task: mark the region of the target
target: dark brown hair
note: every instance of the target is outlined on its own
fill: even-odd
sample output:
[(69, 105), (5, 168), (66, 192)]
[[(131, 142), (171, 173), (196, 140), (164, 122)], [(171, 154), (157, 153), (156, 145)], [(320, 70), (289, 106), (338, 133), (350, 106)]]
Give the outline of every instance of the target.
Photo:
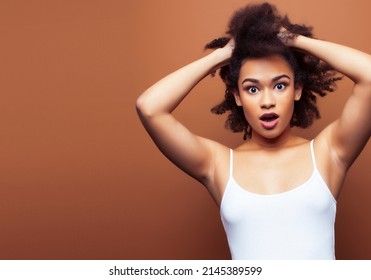
[(223, 114), (230, 110), (226, 123), (226, 127), (230, 128), (233, 132), (240, 132), (244, 131), (244, 139), (251, 136), (251, 128), (245, 118), (242, 108), (235, 103), (233, 92), (238, 91), (237, 81), (238, 81), (240, 70), (243, 61), (249, 58), (260, 58), (275, 55), (279, 55), (286, 59), (290, 66), (295, 76), (295, 87), (299, 84), (303, 86), (302, 95), (299, 101), (295, 101), (294, 112), (291, 120), (290, 125), (305, 128), (311, 125), (314, 119), (320, 118), (320, 114), (316, 104), (316, 95), (323, 96), (334, 90), (334, 83), (342, 78), (335, 76), (334, 69), (327, 64), (315, 57), (309, 54), (293, 48), (287, 47), (277, 36), (281, 27), (285, 27), (290, 32), (314, 38), (310, 27), (303, 25), (293, 24), (289, 21), (288, 17), (279, 15), (276, 8), (272, 5), (267, 3), (256, 5), (249, 5), (235, 12), (229, 23), (227, 34), (228, 36), (216, 39), (206, 45), (206, 49), (214, 49), (222, 47), (227, 44), (232, 36), (235, 40), (235, 46), (230, 63), (220, 69), (220, 75), (226, 86), (224, 101), (212, 108), (212, 112), (216, 114)]

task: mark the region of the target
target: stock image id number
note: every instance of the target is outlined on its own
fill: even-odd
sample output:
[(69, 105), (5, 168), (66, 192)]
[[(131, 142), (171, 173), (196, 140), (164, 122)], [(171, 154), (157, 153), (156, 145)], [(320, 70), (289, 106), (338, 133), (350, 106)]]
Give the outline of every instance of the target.
[(262, 272), (262, 267), (203, 267), (202, 270), (202, 275), (206, 275), (210, 276), (215, 275), (260, 275)]

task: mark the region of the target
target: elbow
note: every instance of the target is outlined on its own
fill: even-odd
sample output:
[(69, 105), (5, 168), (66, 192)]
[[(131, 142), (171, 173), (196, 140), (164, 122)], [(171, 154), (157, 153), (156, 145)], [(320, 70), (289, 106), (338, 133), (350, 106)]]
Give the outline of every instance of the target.
[(142, 95), (138, 97), (136, 101), (136, 110), (139, 116), (144, 116), (146, 115), (146, 111), (148, 111), (146, 104), (147, 102), (146, 103), (146, 98)]
[(138, 97), (136, 101), (136, 108), (137, 112), (142, 112), (144, 109), (145, 103), (145, 99), (142, 95)]
[(144, 119), (148, 119), (151, 118), (154, 114), (154, 110), (151, 105), (151, 103), (148, 99), (145, 94), (140, 95), (136, 101), (136, 110), (141, 119), (146, 118)]

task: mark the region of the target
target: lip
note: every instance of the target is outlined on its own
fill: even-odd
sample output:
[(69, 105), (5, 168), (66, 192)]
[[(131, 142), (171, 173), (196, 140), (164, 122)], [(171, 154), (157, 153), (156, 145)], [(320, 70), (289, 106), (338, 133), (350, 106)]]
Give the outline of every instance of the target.
[(259, 119), (261, 124), (265, 129), (270, 130), (275, 128), (278, 123), (279, 119), (279, 115), (273, 112), (269, 113), (266, 113), (262, 115), (261, 115)]

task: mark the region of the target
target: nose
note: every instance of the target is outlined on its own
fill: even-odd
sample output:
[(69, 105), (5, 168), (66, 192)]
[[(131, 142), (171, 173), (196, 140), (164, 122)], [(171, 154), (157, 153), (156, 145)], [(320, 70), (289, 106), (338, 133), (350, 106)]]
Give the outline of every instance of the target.
[(260, 104), (261, 108), (268, 109), (276, 106), (276, 101), (273, 92), (269, 90), (265, 90), (261, 95), (261, 100)]

